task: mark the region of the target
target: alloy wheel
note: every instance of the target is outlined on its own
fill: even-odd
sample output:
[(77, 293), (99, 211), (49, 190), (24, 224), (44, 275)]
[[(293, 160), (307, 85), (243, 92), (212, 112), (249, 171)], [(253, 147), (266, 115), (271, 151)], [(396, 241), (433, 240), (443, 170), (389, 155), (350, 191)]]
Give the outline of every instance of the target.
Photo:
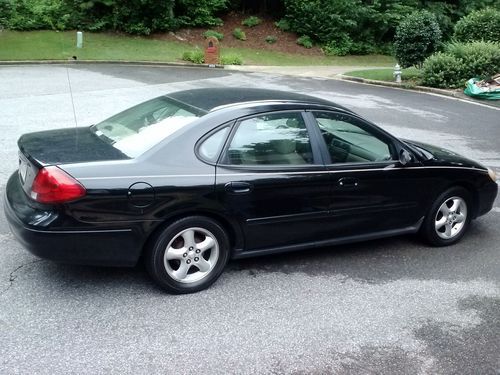
[(180, 232), (174, 236), (167, 246), (164, 256), (164, 266), (169, 276), (173, 279), (181, 283), (194, 283), (208, 276), (215, 266), (219, 257), (219, 245), (215, 235), (203, 228), (195, 227), (191, 227)]
[(458, 196), (454, 196), (447, 199), (442, 203), (437, 212), (435, 218), (435, 230), (437, 235), (441, 238), (447, 240), (452, 239), (459, 235), (465, 226), (467, 219), (467, 205), (464, 199)]

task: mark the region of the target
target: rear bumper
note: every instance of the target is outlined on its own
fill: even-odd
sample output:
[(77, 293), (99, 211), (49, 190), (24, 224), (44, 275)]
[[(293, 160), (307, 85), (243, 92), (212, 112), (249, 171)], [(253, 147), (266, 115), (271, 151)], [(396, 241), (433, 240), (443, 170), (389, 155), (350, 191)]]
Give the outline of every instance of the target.
[(29, 251), (39, 257), (60, 262), (76, 264), (108, 266), (132, 266), (136, 264), (141, 252), (142, 242), (132, 228), (104, 228), (66, 229), (56, 224), (64, 221), (59, 212), (34, 208), (30, 206), (27, 198), (19, 183), (18, 176), (16, 172), (8, 181), (4, 197), (4, 211), (11, 230), (18, 241)]

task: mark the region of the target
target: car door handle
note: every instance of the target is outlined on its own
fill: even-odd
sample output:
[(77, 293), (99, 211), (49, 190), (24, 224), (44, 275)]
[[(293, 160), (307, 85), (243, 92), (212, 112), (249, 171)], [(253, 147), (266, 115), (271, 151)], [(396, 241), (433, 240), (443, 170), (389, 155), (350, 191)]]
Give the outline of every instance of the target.
[(338, 186), (343, 187), (357, 187), (359, 184), (359, 180), (355, 178), (347, 177), (343, 177), (345, 178), (340, 178), (337, 182)]
[(225, 190), (231, 193), (236, 194), (241, 194), (248, 193), (253, 189), (252, 184), (245, 182), (235, 181), (237, 182), (230, 182), (225, 184)]

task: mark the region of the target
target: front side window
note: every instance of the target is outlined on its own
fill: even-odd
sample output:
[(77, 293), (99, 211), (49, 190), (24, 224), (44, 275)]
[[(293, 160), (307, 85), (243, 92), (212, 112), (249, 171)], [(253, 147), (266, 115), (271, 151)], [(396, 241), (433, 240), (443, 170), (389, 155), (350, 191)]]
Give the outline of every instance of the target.
[(307, 129), (304, 121), (300, 113), (280, 113), (260, 116), (241, 121), (237, 128), (228, 148), (227, 155), (227, 160), (229, 164), (236, 165), (300, 165), (313, 163), (313, 158), (311, 146)]
[(348, 115), (328, 112), (315, 112), (314, 115), (328, 149), (332, 163), (360, 163), (384, 161), (393, 159), (391, 149), (391, 145), (365, 129), (359, 120)]
[(159, 97), (140, 104), (124, 111), (106, 120), (91, 127), (92, 131), (100, 138), (107, 142), (130, 157), (136, 157), (149, 149), (176, 131), (195, 120), (204, 114), (194, 109), (166, 97)]

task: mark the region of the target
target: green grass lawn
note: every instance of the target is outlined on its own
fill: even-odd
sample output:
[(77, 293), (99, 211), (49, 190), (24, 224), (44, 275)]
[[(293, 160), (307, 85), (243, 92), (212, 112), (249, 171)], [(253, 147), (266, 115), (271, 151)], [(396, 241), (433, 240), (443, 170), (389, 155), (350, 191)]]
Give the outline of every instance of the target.
[[(393, 69), (367, 69), (365, 70), (358, 70), (345, 73), (344, 75), (361, 78), (368, 79), (384, 81), (390, 81), (394, 83), (395, 79), (393, 75), (394, 71)], [(402, 79), (404, 83), (406, 81), (411, 82), (416, 82), (419, 80), (420, 74), (419, 70), (415, 68), (402, 69)]]
[[(76, 32), (35, 31), (27, 32), (5, 31), (0, 31), (0, 60), (6, 61), (27, 60), (65, 60), (75, 56), (80, 60), (111, 60), (180, 62), (182, 54), (186, 51), (196, 48), (186, 43), (166, 41), (156, 39), (116, 34), (98, 33), (84, 33), (84, 44), (82, 49), (76, 49)], [(314, 57), (259, 50), (240, 48), (222, 48), (222, 54), (240, 54), (245, 65), (332, 65), (355, 66), (377, 66), (390, 65), (394, 63), (393, 57), (381, 55), (333, 57), (320, 56)]]

